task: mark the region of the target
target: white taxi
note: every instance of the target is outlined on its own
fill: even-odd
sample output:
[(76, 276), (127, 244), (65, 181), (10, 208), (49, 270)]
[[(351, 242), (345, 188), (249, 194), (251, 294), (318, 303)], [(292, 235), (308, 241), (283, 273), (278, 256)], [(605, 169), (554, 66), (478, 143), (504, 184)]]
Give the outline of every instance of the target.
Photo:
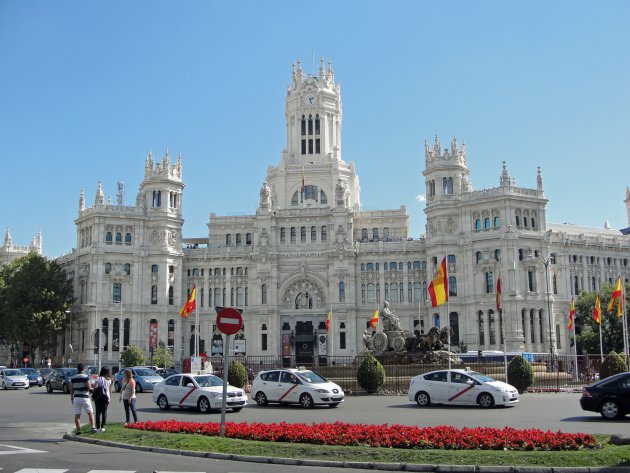
[(516, 404), (519, 400), (519, 394), (516, 388), (506, 383), (495, 380), (478, 372), (460, 369), (434, 371), (416, 376), (411, 379), (408, 395), (410, 401), (415, 401), (421, 408), (434, 404), (457, 405), (478, 405), (484, 408)]
[[(189, 374), (185, 373), (170, 376), (155, 386), (152, 395), (152, 399), (161, 410), (166, 410), (173, 406), (178, 407), (189, 407), (198, 409), (201, 413), (207, 413), (213, 410), (221, 409), (223, 396), (223, 379), (210, 374)], [(247, 397), (242, 389), (227, 385), (226, 406), (234, 412), (239, 412), (247, 403)]]
[(344, 401), (344, 392), (342, 388), (310, 370), (298, 369), (279, 369), (267, 371), (261, 371), (253, 381), (251, 393), (253, 398), (260, 407), (272, 403), (299, 404), (303, 407), (308, 408), (318, 405), (326, 405), (333, 407)]

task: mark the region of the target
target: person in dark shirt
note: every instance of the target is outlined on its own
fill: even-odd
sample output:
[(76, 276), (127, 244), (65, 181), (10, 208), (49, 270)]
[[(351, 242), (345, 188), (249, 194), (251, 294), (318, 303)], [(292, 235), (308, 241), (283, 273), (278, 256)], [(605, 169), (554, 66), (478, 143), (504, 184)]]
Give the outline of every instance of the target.
[(81, 432), (80, 417), (83, 409), (87, 412), (93, 433), (98, 431), (95, 426), (93, 410), (90, 398), (90, 392), (92, 388), (89, 376), (84, 371), (84, 365), (80, 362), (77, 366), (77, 374), (72, 377), (69, 391), (74, 415), (76, 429), (75, 434), (80, 436)]

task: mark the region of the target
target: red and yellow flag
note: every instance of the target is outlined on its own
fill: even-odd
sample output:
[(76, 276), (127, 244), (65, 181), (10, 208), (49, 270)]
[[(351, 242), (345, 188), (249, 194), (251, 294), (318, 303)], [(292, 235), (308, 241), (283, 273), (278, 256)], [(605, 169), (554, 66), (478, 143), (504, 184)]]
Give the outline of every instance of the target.
[(372, 317), (369, 321), (369, 324), (372, 328), (376, 328), (378, 324), (379, 316), (379, 309), (377, 308), (374, 313)]
[(435, 274), (432, 281), (429, 285), (428, 289), (432, 304), (432, 307), (437, 307), (448, 301), (448, 281), (446, 263), (446, 257), (444, 257), (441, 264)]
[(575, 311), (574, 300), (573, 297), (571, 301), (570, 310), (568, 324), (568, 330), (571, 331), (573, 330)]
[(598, 293), (593, 313), (593, 318), (597, 323), (601, 325), (601, 301), (599, 291)]
[(193, 285), (193, 287), (188, 298), (186, 302), (179, 312), (180, 316), (183, 318), (187, 318), (189, 314), (195, 310), (196, 306), (196, 285)]
[(622, 278), (618, 277), (616, 287), (611, 297), (607, 310), (610, 313), (613, 309), (616, 301), (618, 300), (618, 308), (617, 313), (618, 317), (622, 317), (622, 299), (621, 301), (622, 294), (621, 279)]
[(326, 322), (325, 323), (326, 333), (328, 333), (332, 318), (332, 308), (331, 308), (328, 313)]
[(496, 300), (496, 306), (497, 312), (501, 313), (501, 295), (502, 297), (501, 290), (501, 278), (499, 277), (497, 281)]

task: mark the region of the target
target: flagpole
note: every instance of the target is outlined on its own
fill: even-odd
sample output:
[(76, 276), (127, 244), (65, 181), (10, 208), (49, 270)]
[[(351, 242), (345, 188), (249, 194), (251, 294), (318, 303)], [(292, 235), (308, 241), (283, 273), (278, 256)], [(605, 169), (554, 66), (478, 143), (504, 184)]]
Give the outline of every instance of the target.
[(601, 314), (600, 315), (599, 328), (600, 348), (600, 356), (602, 363), (604, 358), (603, 351), (602, 325)]
[(574, 359), (575, 363), (574, 374), (574, 380), (576, 381), (579, 379), (578, 366), (577, 341), (576, 334), (575, 319), (575, 317), (572, 324), (573, 339), (574, 341)]
[(334, 357), (334, 329), (333, 331), (334, 326), (333, 321), (333, 316), (332, 305), (331, 303), (330, 310), (330, 323), (329, 325), (331, 334), (329, 338), (330, 338), (331, 353), (331, 357)]
[(505, 382), (508, 383), (508, 365), (507, 360), (506, 337), (506, 326), (505, 321), (503, 317), (503, 289), (501, 286), (502, 272), (500, 272), (499, 277), (497, 290), (499, 291), (499, 316), (503, 341), (504, 367)]
[(199, 357), (199, 330), (200, 332), (199, 323), (199, 306), (197, 303), (196, 298), (196, 284), (193, 289), (195, 292), (195, 357)]
[[(445, 268), (444, 280), (445, 284), (446, 294), (446, 309), (447, 331), (448, 353), (448, 367), (450, 371), (452, 365), (451, 356), (451, 347), (450, 324), (450, 318), (448, 286), (448, 263), (446, 263)], [(448, 260), (447, 259), (447, 255), (444, 256), (444, 261)]]
[[(628, 364), (630, 355), (628, 348), (628, 330), (626, 313), (625, 302), (625, 284), (621, 283), (622, 291), (621, 292), (620, 305), (622, 316), (622, 324), (624, 343), (624, 357), (626, 361), (626, 364)], [(619, 276), (620, 280), (621, 281), (621, 276)]]

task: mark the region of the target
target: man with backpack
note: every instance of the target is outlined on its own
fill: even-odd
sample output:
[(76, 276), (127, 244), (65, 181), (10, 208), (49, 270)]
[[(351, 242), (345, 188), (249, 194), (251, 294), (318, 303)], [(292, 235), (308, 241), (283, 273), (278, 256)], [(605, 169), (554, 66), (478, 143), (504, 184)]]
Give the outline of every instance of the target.
[(97, 432), (94, 423), (94, 418), (92, 406), (90, 399), (90, 392), (92, 389), (89, 376), (85, 373), (83, 364), (80, 362), (77, 366), (77, 373), (71, 378), (71, 382), (69, 386), (70, 399), (73, 406), (73, 410), (76, 428), (75, 435), (81, 435), (80, 417), (83, 409), (87, 412), (93, 432)]

